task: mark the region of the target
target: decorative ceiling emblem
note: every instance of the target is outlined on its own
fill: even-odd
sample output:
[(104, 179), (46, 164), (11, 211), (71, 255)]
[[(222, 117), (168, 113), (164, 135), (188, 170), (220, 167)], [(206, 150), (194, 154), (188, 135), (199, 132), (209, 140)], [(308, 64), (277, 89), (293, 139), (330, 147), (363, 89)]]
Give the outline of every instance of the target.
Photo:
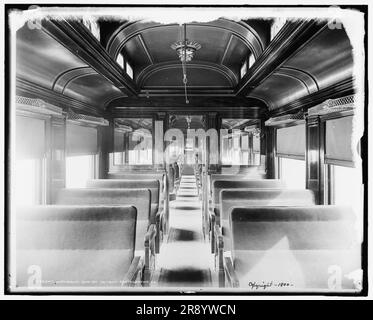
[(185, 98), (187, 105), (189, 102), (187, 95), (187, 75), (186, 70), (187, 66), (187, 62), (189, 62), (193, 59), (195, 52), (201, 48), (200, 44), (194, 41), (191, 41), (186, 38), (186, 24), (184, 24), (183, 27), (184, 34), (183, 35), (183, 40), (179, 41), (176, 42), (171, 45), (171, 48), (177, 52), (178, 56), (181, 61), (182, 65), (183, 77), (183, 81), (185, 93)]
[(182, 41), (178, 41), (172, 44), (171, 48), (177, 52), (178, 56), (181, 61), (189, 62), (193, 59), (195, 52), (201, 48), (200, 44), (194, 41), (190, 41), (186, 39), (186, 40)]

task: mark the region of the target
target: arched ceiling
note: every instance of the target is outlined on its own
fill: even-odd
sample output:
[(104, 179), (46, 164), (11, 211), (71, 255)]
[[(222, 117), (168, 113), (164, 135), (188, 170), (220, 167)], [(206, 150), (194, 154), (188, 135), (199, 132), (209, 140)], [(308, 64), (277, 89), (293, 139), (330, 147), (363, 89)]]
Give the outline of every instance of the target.
[[(207, 23), (194, 23), (186, 24), (186, 38), (197, 42), (201, 45), (201, 49), (197, 51), (191, 63), (188, 67), (189, 71), (188, 77), (192, 87), (233, 88), (238, 84), (240, 68), (246, 57), (252, 54), (257, 57), (263, 52), (266, 41), (265, 35), (261, 35), (252, 27), (244, 22), (239, 23), (223, 19)], [(134, 67), (134, 79), (139, 87), (149, 89), (157, 87), (154, 82), (161, 81), (161, 87), (182, 87), (182, 75), (180, 62), (175, 51), (170, 47), (174, 42), (183, 40), (183, 27), (177, 24), (163, 24), (137, 22), (133, 23), (123, 23), (113, 34), (105, 47), (114, 60), (121, 52)]]
[[(222, 19), (206, 23), (191, 22), (186, 25), (187, 38), (201, 44), (201, 49), (197, 51), (193, 60), (187, 65), (189, 105), (185, 105), (181, 64), (171, 44), (181, 39), (181, 26), (176, 24), (162, 24), (150, 22), (117, 22), (99, 21), (101, 40), (97, 40), (83, 24), (76, 20), (43, 20), (41, 29), (30, 29), (25, 25), (17, 31), (16, 56), (17, 94), (33, 96), (67, 107), (72, 106), (93, 114), (102, 114), (107, 111), (141, 108), (146, 109), (193, 108), (193, 112), (209, 108), (214, 111), (244, 109), (248, 117), (256, 118), (277, 110), (282, 110), (291, 104), (299, 105), (301, 100), (329, 89), (352, 78), (352, 47), (344, 29), (329, 29), (326, 22), (315, 20), (287, 22), (271, 42), (269, 32), (272, 20), (233, 21)], [(116, 61), (116, 57), (120, 52), (131, 65), (135, 73), (132, 80)], [(251, 53), (255, 58), (255, 62), (244, 77), (240, 77), (240, 66)]]

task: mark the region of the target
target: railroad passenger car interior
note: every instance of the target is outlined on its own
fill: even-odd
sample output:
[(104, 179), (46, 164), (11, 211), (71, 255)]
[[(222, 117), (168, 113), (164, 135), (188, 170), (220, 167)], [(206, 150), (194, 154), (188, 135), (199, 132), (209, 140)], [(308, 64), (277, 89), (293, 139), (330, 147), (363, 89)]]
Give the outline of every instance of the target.
[(202, 292), (359, 294), (364, 290), (364, 158), (365, 67), (364, 62), (364, 14), (358, 10), (323, 7), (303, 8), (246, 7), (216, 8), (200, 7), (49, 7), (8, 8), (10, 62), (8, 120), (9, 147), (8, 276), (7, 290), (12, 293), (53, 293)]

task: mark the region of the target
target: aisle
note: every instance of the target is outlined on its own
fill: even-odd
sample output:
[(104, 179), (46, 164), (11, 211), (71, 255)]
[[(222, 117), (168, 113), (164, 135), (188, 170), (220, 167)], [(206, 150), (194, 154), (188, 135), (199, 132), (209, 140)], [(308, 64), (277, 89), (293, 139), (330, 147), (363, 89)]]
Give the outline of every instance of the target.
[(162, 245), (161, 253), (158, 257), (158, 267), (160, 271), (158, 286), (163, 287), (178, 287), (182, 288), (189, 287), (203, 287), (210, 286), (216, 281), (212, 278), (213, 262), (213, 258), (210, 252), (210, 247), (208, 243), (203, 240), (202, 230), (201, 213), (202, 204), (198, 197), (196, 184), (194, 175), (183, 175), (181, 181), (180, 188), (175, 201), (170, 202), (170, 233), (169, 231), (167, 242)]

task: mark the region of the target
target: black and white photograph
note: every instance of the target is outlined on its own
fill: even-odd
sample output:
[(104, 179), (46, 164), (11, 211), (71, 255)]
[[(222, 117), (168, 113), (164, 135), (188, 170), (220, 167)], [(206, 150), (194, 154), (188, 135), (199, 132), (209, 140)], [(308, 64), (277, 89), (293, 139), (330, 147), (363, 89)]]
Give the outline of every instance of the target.
[[(366, 297), (368, 293), (368, 109), (368, 5), (348, 4), (229, 4), (137, 4), (93, 2), (61, 3), (41, 3), (4, 4), (4, 39), (5, 55), (4, 84), (4, 293), (11, 296), (108, 295), (198, 295), (267, 296)], [(233, 314), (235, 308), (227, 304), (217, 311)], [(212, 312), (196, 306), (192, 312)]]

